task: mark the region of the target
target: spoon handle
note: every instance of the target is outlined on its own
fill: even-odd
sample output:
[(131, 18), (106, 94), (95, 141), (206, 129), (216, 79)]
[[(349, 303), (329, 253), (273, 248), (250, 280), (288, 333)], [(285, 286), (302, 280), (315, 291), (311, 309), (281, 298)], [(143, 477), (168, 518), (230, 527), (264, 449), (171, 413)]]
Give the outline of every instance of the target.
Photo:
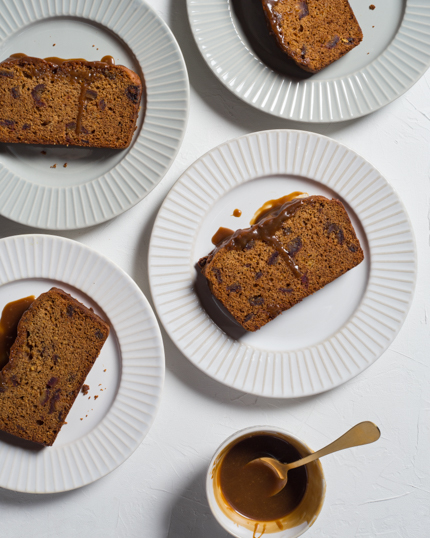
[(288, 469), (291, 469), (305, 465), (315, 460), (332, 453), (342, 450), (375, 442), (380, 438), (381, 433), (378, 427), (371, 422), (366, 421), (358, 424), (351, 429), (335, 441), (324, 448), (304, 458), (290, 464), (288, 464)]

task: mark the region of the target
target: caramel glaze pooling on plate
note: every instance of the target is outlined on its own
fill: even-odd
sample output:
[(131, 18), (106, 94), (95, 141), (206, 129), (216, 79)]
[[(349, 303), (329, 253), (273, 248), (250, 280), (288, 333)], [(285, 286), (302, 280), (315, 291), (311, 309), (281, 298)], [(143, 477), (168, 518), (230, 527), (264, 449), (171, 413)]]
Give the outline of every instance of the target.
[(245, 229), (239, 229), (216, 246), (209, 256), (210, 260), (222, 247), (231, 250), (244, 250), (247, 244), (252, 240), (260, 240), (274, 248), (288, 265), (295, 277), (300, 278), (303, 276), (299, 268), (295, 263), (293, 258), (276, 237), (276, 232), (282, 227), (283, 223), (289, 220), (303, 204), (303, 200), (313, 200), (314, 197), (310, 197), (291, 200), (286, 202), (282, 205), (271, 209), (269, 213), (263, 216), (252, 227)]
[(235, 209), (233, 212), (232, 216), (237, 217), (237, 218), (241, 216), (242, 215), (242, 211), (239, 209)]
[(269, 200), (262, 205), (255, 213), (253, 217), (250, 222), (251, 226), (255, 224), (261, 220), (270, 213), (281, 207), (285, 203), (295, 199), (308, 197), (308, 194), (300, 191), (295, 191), (278, 199)]
[[(68, 76), (81, 84), (81, 90), (79, 100), (78, 114), (76, 122), (76, 127), (75, 131), (79, 136), (82, 126), (82, 117), (85, 105), (88, 100), (94, 99), (92, 90), (90, 88), (91, 84), (95, 81), (98, 75), (103, 73), (106, 68), (115, 64), (113, 56), (104, 56), (101, 61), (88, 61), (84, 59), (64, 59), (56, 57), (48, 57), (43, 60), (60, 68), (54, 72), (54, 76)], [(79, 70), (79, 66), (74, 70), (66, 75), (61, 69), (62, 63), (79, 63), (91, 68), (90, 72)], [(11, 55), (6, 61), (16, 60), (24, 58), (35, 59), (23, 53), (17, 53)], [(39, 75), (37, 68), (32, 67), (32, 76), (34, 77)]]
[(217, 246), (222, 243), (225, 239), (231, 237), (232, 233), (233, 235), (235, 231), (228, 228), (220, 227), (216, 233), (214, 235), (211, 240), (212, 243)]
[(28, 309), (35, 299), (35, 296), (29, 296), (9, 303), (4, 307), (0, 321), (0, 390), (1, 392), (2, 380), (1, 370), (8, 363), (9, 359), (10, 350), (16, 338), (18, 324), (24, 312)]

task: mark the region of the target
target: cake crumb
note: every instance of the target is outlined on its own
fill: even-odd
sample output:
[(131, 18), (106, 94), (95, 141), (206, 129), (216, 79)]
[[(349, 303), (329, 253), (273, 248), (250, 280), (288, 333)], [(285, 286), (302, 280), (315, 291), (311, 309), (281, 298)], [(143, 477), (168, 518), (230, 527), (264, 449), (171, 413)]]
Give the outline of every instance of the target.
[(83, 395), (87, 395), (90, 389), (90, 386), (86, 384), (85, 383), (82, 387), (81, 392), (82, 390)]
[(374, 10), (376, 6), (373, 4), (372, 3), (369, 7), (370, 10)]
[(42, 155), (46, 155), (48, 153), (46, 151), (42, 150), (41, 153)]
[(53, 44), (53, 47), (57, 46), (55, 45), (57, 44)]
[(108, 370), (105, 369), (102, 371), (106, 372)]
[(95, 400), (100, 396), (96, 395), (94, 396), (94, 400)]
[(69, 163), (64, 163), (63, 167), (66, 168), (67, 168), (68, 164)]
[(51, 167), (49, 167), (54, 169), (58, 166), (56, 164), (52, 165)]
[(83, 418), (80, 418), (81, 421), (83, 421)]

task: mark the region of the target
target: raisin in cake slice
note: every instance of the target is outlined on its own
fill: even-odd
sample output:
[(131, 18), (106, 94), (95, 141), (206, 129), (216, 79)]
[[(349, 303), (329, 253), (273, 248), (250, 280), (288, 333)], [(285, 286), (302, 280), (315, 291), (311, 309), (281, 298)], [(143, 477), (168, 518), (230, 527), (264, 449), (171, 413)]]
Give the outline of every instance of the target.
[[(135, 128), (144, 87), (138, 75), (124, 66), (117, 66), (106, 62), (88, 62), (84, 60), (70, 60), (52, 59), (48, 61), (23, 55), (17, 55), (0, 63), (0, 142), (9, 143), (52, 144), (123, 149), (130, 144)], [(141, 108), (145, 110), (145, 102)]]
[(341, 202), (320, 196), (310, 196), (287, 202), (276, 208), (248, 229), (238, 230), (219, 245), (207, 256), (200, 260), (199, 264), (213, 294), (227, 309), (234, 318), (248, 331), (257, 330), (286, 310), (298, 303), (362, 262), (365, 257), (348, 215)]
[(363, 38), (363, 34), (355, 16), (347, 0), (277, 0), (262, 0), (263, 7), (271, 30), (279, 46), (298, 66), (307, 71), (316, 73), (340, 58), (359, 44)]
[(17, 337), (10, 351), (9, 361), (0, 374), (0, 430), (31, 441), (49, 446), (53, 444), (86, 378), (98, 356), (109, 334), (109, 326), (91, 310), (60, 289), (53, 288), (48, 292), (40, 295), (23, 315), (18, 325)]

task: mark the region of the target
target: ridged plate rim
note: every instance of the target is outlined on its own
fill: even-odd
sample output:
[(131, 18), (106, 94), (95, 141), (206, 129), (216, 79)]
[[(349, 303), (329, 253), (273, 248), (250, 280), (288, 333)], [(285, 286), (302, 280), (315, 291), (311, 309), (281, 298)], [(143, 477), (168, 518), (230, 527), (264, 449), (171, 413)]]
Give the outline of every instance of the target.
[[(353, 151), (333, 139), (317, 134), (293, 130), (275, 130), (249, 134), (222, 144), (201, 157), (187, 170), (170, 191), (158, 213), (151, 236), (148, 264), (151, 292), (157, 313), (167, 332), (180, 351), (196, 366), (217, 381), (241, 391), (265, 397), (288, 398), (308, 396), (330, 390), (356, 376), (376, 361), (394, 340), (405, 320), (412, 301), (416, 282), (417, 261), (415, 239), (409, 218), (402, 202), (392, 187), (370, 163)], [(370, 270), (367, 287), (361, 302), (353, 314), (337, 332), (319, 344), (287, 352), (273, 352), (237, 342), (223, 332), (202, 307), (194, 289), (195, 271), (194, 246), (198, 230), (211, 206), (233, 188), (246, 182), (274, 174), (283, 174), (311, 179), (328, 187), (349, 205), (361, 223), (369, 245)]]
[[(364, 116), (385, 106), (403, 94), (417, 82), (430, 66), (430, 6), (417, 0), (406, 0), (405, 14), (396, 35), (384, 52), (366, 66), (349, 75), (331, 80), (305, 81), (295, 81), (274, 71), (263, 63), (245, 44), (235, 27), (230, 12), (230, 0), (187, 0), (188, 15), (193, 35), (200, 51), (207, 64), (224, 86), (245, 102), (258, 109), (281, 118), (312, 123), (341, 122)], [(211, 10), (207, 12), (202, 9), (209, 6)]]
[[(119, 0), (18, 0), (0, 0), (0, 44), (14, 33), (25, 31), (26, 26), (48, 18), (63, 17), (73, 17), (99, 24), (119, 37), (133, 52), (144, 74), (147, 88), (147, 107), (145, 120), (137, 137), (133, 140), (131, 148), (120, 162), (104, 175), (83, 184), (57, 187), (38, 185), (12, 172), (0, 160), (0, 215), (20, 223), (46, 230), (68, 230), (84, 228), (105, 222), (125, 212), (146, 197), (163, 178), (171, 166), (181, 146), (185, 134), (189, 109), (189, 86), (187, 70), (179, 45), (168, 26), (154, 10), (142, 0), (123, 2)], [(154, 67), (153, 43), (158, 43), (159, 59)], [(176, 84), (177, 96), (168, 98)]]
[(109, 410), (96, 428), (76, 441), (57, 447), (45, 448), (37, 453), (0, 441), (0, 487), (11, 490), (28, 493), (54, 493), (72, 490), (89, 484), (103, 477), (121, 465), (138, 447), (146, 436), (154, 420), (160, 404), (165, 370), (163, 342), (157, 320), (148, 301), (136, 283), (119, 267), (103, 255), (78, 242), (57, 236), (33, 234), (8, 237), (0, 240), (0, 286), (20, 280), (42, 278), (65, 283), (78, 289), (92, 298), (107, 315), (118, 339), (122, 363), (121, 378), (116, 396)]

